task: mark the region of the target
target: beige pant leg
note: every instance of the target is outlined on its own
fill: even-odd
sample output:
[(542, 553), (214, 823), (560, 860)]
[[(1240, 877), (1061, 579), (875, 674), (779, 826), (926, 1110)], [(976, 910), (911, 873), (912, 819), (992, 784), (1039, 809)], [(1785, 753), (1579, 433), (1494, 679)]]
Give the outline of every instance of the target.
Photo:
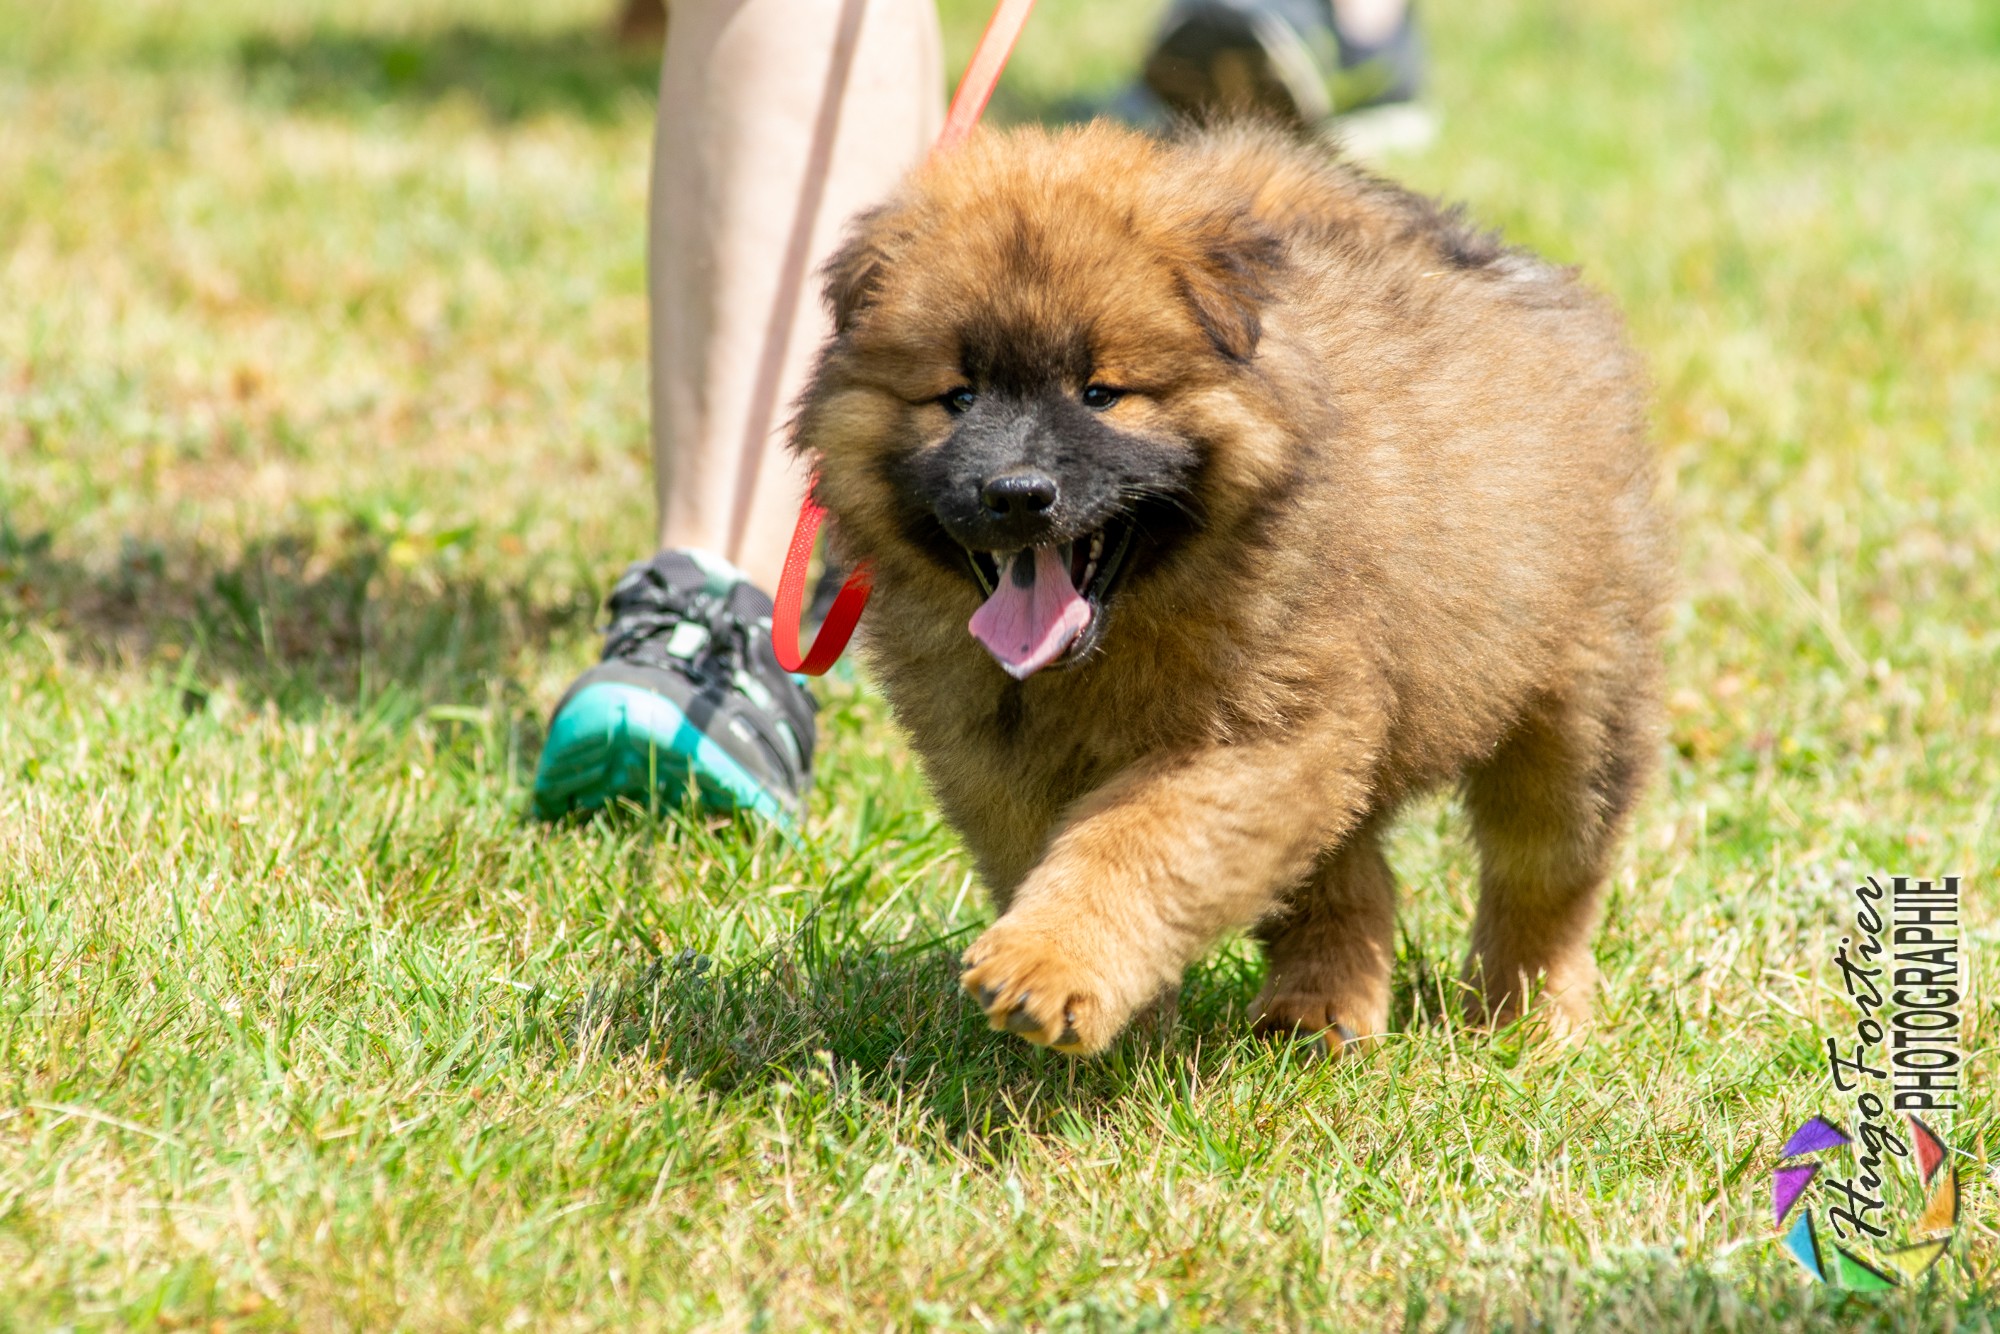
[(854, 213), (882, 199), (927, 150), (941, 120), (943, 96), (940, 42), (933, 0), (673, 0), (662, 76), (651, 191), (649, 289), (652, 342), (652, 431), (662, 547), (698, 547), (730, 557), (767, 591), (775, 588), (805, 477), (782, 447), (783, 429), (827, 325), (815, 273)]

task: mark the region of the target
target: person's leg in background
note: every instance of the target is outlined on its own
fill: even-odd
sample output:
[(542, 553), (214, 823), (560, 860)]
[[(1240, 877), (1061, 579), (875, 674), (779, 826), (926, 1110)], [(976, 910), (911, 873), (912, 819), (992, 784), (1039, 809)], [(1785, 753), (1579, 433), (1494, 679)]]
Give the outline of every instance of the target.
[(652, 341), (652, 421), (661, 554), (628, 570), (612, 594), (604, 661), (580, 678), (556, 709), (535, 782), (535, 810), (546, 818), (619, 798), (677, 800), (691, 778), (710, 803), (784, 818), (804, 797), (814, 742), (811, 697), (778, 666), (769, 646), (770, 603), (805, 478), (781, 444), (784, 424), (826, 328), (814, 274), (853, 214), (884, 197), (928, 148), (943, 112), (940, 40), (932, 0), (676, 0), (671, 4), (656, 131), (650, 215), (649, 289)]

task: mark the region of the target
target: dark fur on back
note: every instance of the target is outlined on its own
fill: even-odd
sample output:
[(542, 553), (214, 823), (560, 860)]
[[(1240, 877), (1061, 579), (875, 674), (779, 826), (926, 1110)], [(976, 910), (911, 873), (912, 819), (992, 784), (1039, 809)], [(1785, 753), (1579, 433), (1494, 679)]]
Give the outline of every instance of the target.
[[(1409, 795), (1451, 781), (1463, 785), (1482, 857), (1483, 890), (1467, 973), (1484, 1012), (1512, 1013), (1537, 981), (1566, 1023), (1586, 1016), (1592, 976), (1587, 939), (1616, 838), (1650, 768), (1670, 549), (1644, 433), (1642, 380), (1615, 315), (1568, 272), (1506, 245), (1441, 207), (1270, 130), (1222, 128), (1170, 143), (1101, 126), (985, 135), (918, 171), (898, 196), (862, 220), (826, 273), (835, 326), (797, 420), (797, 447), (815, 456), (841, 554), (877, 568), (864, 645), (946, 811), (972, 849), (1003, 916), (968, 954), (967, 984), (999, 1025), (1072, 1051), (1096, 1051), (1222, 930), (1255, 924), (1272, 958), (1262, 1009), (1265, 1024), (1367, 1036), (1385, 1025), (1394, 892), (1378, 843), (1386, 820)], [(984, 531), (963, 490), (1011, 450), (1041, 461), (1063, 484), (1051, 531), (1064, 538), (1106, 521), (1134, 527), (1134, 551), (1084, 660), (1013, 682), (965, 629), (984, 594), (964, 555)], [(1101, 411), (1076, 406), (1093, 385), (1122, 394)]]

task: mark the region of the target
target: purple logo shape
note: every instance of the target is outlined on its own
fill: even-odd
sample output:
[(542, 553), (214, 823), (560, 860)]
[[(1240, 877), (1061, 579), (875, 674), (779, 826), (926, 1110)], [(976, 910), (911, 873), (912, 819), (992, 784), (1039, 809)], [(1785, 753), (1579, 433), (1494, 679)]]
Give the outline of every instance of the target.
[(1807, 1163), (1802, 1165), (1778, 1168), (1774, 1173), (1772, 1182), (1774, 1223), (1781, 1225), (1818, 1170), (1818, 1163)]
[(1780, 1152), (1780, 1157), (1785, 1159), (1849, 1143), (1849, 1137), (1823, 1117), (1816, 1115), (1800, 1126), (1786, 1142)]

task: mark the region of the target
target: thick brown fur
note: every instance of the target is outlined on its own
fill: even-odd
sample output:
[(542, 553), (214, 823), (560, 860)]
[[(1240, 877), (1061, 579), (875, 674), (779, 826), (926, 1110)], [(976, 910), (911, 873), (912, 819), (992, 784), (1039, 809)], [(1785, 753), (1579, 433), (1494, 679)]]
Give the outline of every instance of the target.
[[(1431, 787), (1461, 784), (1483, 868), (1466, 974), (1475, 1018), (1507, 1020), (1538, 992), (1559, 1028), (1586, 1020), (1596, 977), (1589, 941), (1612, 854), (1655, 752), (1660, 628), (1672, 557), (1643, 422), (1642, 379), (1615, 314), (1565, 270), (1494, 241), (1438, 207), (1279, 132), (1239, 125), (1168, 142), (1103, 125), (987, 134), (927, 165), (857, 227), (827, 273), (836, 326), (796, 420), (796, 446), (816, 458), (840, 553), (876, 568), (863, 645), (944, 809), (972, 849), (1000, 916), (966, 953), (965, 984), (997, 1026), (1077, 1054), (1099, 1051), (1224, 931), (1251, 927), (1270, 957), (1260, 1024), (1327, 1033), (1329, 1046), (1383, 1032), (1388, 1018), (1395, 890), (1380, 839), (1398, 805)], [(928, 451), (951, 449), (956, 421), (941, 397), (998, 369), (1075, 393), (1096, 382), (1125, 391), (1100, 420), (1136, 442), (1193, 460), (1183, 523), (1122, 581), (1100, 641), (1082, 663), (1013, 681), (966, 629), (982, 589), (939, 553), (897, 472)]]

